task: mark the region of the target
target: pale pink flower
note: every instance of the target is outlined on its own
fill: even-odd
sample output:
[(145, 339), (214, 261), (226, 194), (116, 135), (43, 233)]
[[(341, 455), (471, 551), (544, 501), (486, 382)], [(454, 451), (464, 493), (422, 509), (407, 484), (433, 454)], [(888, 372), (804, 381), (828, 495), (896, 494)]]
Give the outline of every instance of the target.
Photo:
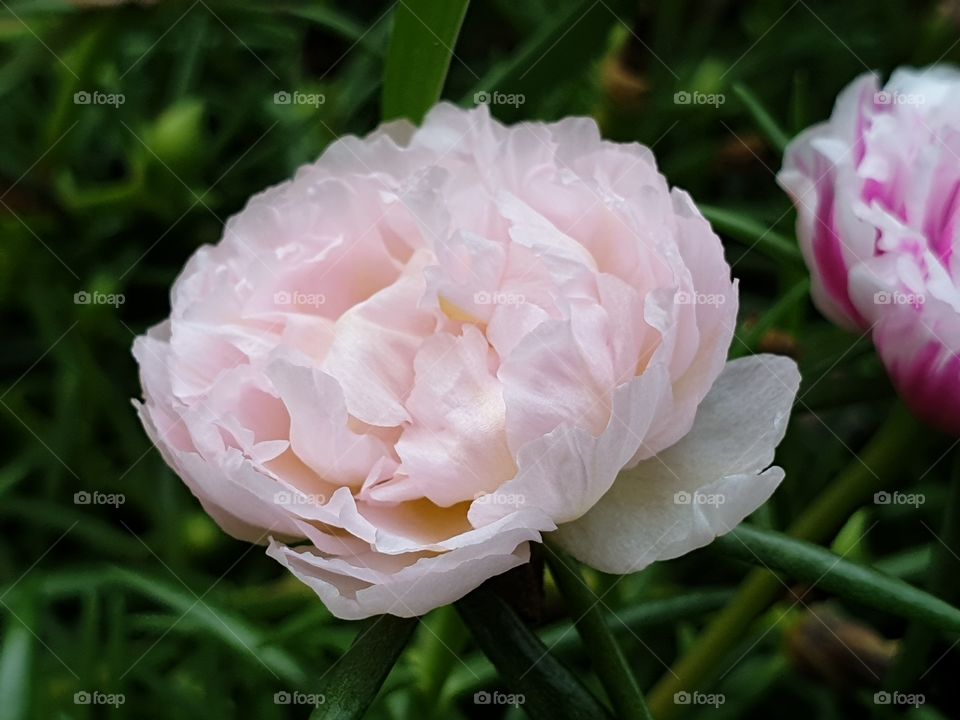
[(647, 147), (603, 142), (592, 119), (502, 126), (483, 107), (468, 112), (443, 103), (430, 113), (420, 129), (394, 122), (363, 139), (343, 138), (289, 181), (255, 196), (228, 224), (219, 244), (196, 251), (173, 288), (171, 317), (134, 343), (146, 399), (138, 411), (152, 439), (213, 518), (234, 537), (269, 544), (267, 552), (317, 592), (334, 614), (351, 619), (384, 612), (410, 617), (458, 599), (488, 578), (528, 561), (530, 544), (550, 532), (576, 556), (604, 571), (629, 572), (699, 547), (731, 528), (768, 498), (784, 474), (771, 464), (799, 382), (793, 361), (765, 355), (725, 364), (737, 312), (737, 292), (719, 240), (685, 193), (669, 189)]
[(812, 294), (819, 308), (838, 325), (870, 334), (900, 395), (919, 417), (952, 434), (960, 435), (960, 149), (960, 71), (942, 65), (924, 70), (899, 69), (881, 91), (875, 75), (862, 75), (841, 93), (830, 119), (805, 131), (789, 145), (778, 180), (793, 198), (798, 210), (798, 237), (812, 276)]

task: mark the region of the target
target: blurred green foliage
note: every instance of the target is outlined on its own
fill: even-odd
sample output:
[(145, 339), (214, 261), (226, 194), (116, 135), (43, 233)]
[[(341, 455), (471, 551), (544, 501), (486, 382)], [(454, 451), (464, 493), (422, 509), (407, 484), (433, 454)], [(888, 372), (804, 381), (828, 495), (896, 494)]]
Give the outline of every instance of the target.
[[(309, 692), (348, 646), (357, 630), (331, 618), (316, 598), (261, 552), (221, 534), (152, 448), (129, 403), (140, 391), (129, 349), (134, 337), (168, 314), (167, 288), (195, 248), (217, 240), (224, 222), (253, 193), (285, 178), (341, 134), (366, 132), (376, 127), (393, 4), (211, 0), (129, 3), (7, 0), (0, 9), (0, 311), (4, 325), (0, 409), (5, 451), (0, 469), (0, 718), (306, 717), (310, 707), (277, 704), (275, 692)], [(888, 412), (893, 394), (868, 343), (830, 327), (808, 304), (802, 264), (752, 241), (766, 233), (792, 244), (792, 211), (772, 178), (779, 165), (777, 128), (788, 136), (828, 114), (836, 93), (859, 73), (959, 57), (960, 5), (952, 1), (644, 2), (562, 0), (488, 1), (469, 6), (443, 96), (470, 105), (478, 92), (501, 92), (524, 100), (491, 107), (504, 120), (549, 119), (591, 113), (609, 138), (651, 145), (669, 181), (729, 216), (721, 228), (742, 293), (741, 330), (733, 354), (768, 349), (797, 356), (805, 378), (789, 434), (778, 454), (788, 479), (755, 521), (780, 530), (848, 463)], [(642, 687), (651, 686), (739, 582), (745, 570), (707, 550), (622, 580), (589, 574), (623, 622), (614, 627)], [(689, 707), (689, 717), (865, 717), (875, 710), (870, 683), (833, 683), (796, 662), (788, 631), (804, 608), (784, 596), (744, 639), (715, 687), (728, 698), (723, 708)], [(426, 618), (459, 653), (420, 628), (371, 711), (371, 717), (518, 717), (522, 710), (473, 705), (473, 692), (504, 687), (455, 616)], [(922, 507), (869, 506), (866, 533), (846, 533), (845, 550), (915, 583), (923, 577), (949, 466), (947, 440), (937, 438), (898, 465), (901, 486), (926, 495)], [(550, 583), (542, 638), (593, 689), (598, 687)], [(958, 654), (949, 651), (921, 681), (927, 718), (949, 717)], [(902, 635), (905, 621), (853, 606), (845, 609), (886, 638)], [(119, 709), (77, 703), (76, 692), (123, 693)], [(83, 493), (123, 493), (123, 504), (82, 504)], [(678, 92), (714, 97), (712, 104), (684, 103)], [(930, 652), (931, 662), (951, 646), (943, 635)], [(284, 103), (280, 92), (314, 100)], [(840, 654), (837, 666), (858, 662)]]

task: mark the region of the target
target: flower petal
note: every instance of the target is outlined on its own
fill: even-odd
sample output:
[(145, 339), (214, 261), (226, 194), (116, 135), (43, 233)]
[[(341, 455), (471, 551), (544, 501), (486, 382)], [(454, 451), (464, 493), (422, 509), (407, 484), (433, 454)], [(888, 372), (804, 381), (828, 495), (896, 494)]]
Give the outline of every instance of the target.
[(716, 536), (727, 532), (768, 499), (784, 476), (778, 467), (761, 472), (773, 461), (775, 447), (783, 437), (800, 378), (793, 360), (775, 356), (761, 355), (729, 362), (700, 407), (691, 432), (671, 448), (620, 475), (609, 492), (581, 518), (561, 526), (556, 534), (557, 541), (580, 560), (604, 572), (626, 573), (638, 571), (655, 560), (674, 558), (711, 542)]

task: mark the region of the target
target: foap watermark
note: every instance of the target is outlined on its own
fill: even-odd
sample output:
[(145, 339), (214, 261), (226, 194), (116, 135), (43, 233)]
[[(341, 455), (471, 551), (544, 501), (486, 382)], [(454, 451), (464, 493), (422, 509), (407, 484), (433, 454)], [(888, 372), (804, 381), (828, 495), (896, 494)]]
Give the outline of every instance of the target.
[(293, 92), (282, 90), (276, 92), (273, 97), (274, 104), (279, 105), (308, 105), (317, 108), (325, 103), (325, 95), (321, 93), (307, 93), (295, 90)]
[(714, 293), (705, 293), (685, 291), (676, 291), (674, 299), (676, 305), (707, 305), (716, 306), (723, 305), (727, 299), (724, 294)]
[(705, 493), (697, 491), (692, 493), (687, 491), (679, 491), (674, 494), (674, 503), (678, 505), (707, 505), (717, 507), (725, 504), (725, 495), (718, 493)]
[(125, 103), (125, 95), (121, 93), (107, 93), (97, 90), (92, 91), (82, 90), (74, 93), (73, 98), (74, 105), (102, 105), (111, 106), (117, 108)]
[(874, 294), (874, 304), (879, 305), (908, 305), (912, 306), (923, 305), (925, 302), (925, 296), (920, 293), (907, 293), (899, 291), (879, 291)]
[(525, 103), (525, 95), (521, 93), (505, 93), (496, 90), (492, 91), (481, 91), (474, 94), (474, 103), (477, 105), (506, 105), (516, 108)]
[(318, 505), (322, 505), (326, 503), (326, 496), (318, 493), (304, 493), (284, 491), (280, 491), (274, 494), (274, 502), (279, 505), (305, 505), (309, 506)]
[(673, 695), (673, 700), (676, 705), (691, 705), (710, 706), (718, 708), (725, 703), (725, 695), (721, 693), (705, 693), (698, 691), (678, 691)]
[(87, 705), (110, 706), (116, 709), (125, 703), (125, 695), (122, 693), (106, 693), (98, 690), (90, 691), (83, 690), (74, 693), (73, 700), (75, 705)]
[(874, 103), (880, 105), (921, 105), (925, 103), (925, 96), (921, 94), (909, 93), (902, 93), (896, 90), (882, 90), (874, 93)]
[(484, 691), (478, 691), (473, 695), (474, 705), (493, 705), (512, 706), (517, 708), (525, 703), (525, 695), (521, 693), (505, 693), (497, 691), (492, 692)]
[(98, 291), (89, 292), (85, 290), (77, 291), (73, 296), (73, 303), (79, 305), (109, 305), (116, 308), (125, 303), (125, 298), (124, 294), (118, 293), (105, 293)]
[(495, 292), (479, 291), (474, 294), (474, 303), (478, 305), (523, 305), (526, 301), (525, 296), (519, 293), (505, 292)]
[(525, 496), (521, 494), (507, 493), (497, 493), (477, 492), (474, 496), (474, 502), (490, 505), (518, 506), (525, 503)]
[(878, 505), (909, 505), (916, 508), (925, 503), (925, 495), (921, 493), (905, 493), (898, 491), (891, 492), (881, 491), (874, 494), (874, 503)]
[(318, 707), (326, 702), (325, 695), (320, 693), (306, 693), (299, 691), (279, 691), (274, 694), (273, 699), (275, 705), (300, 705)]
[(706, 93), (698, 91), (678, 91), (673, 95), (674, 104), (679, 105), (709, 105), (718, 108), (725, 103), (725, 95), (721, 93)]
[(86, 491), (79, 491), (74, 494), (73, 501), (75, 505), (105, 505), (117, 508), (125, 503), (125, 495), (122, 493), (105, 493), (96, 490), (92, 492)]
[(278, 291), (273, 295), (274, 304), (280, 306), (286, 306), (301, 307), (305, 306), (314, 307), (318, 307), (325, 304), (326, 298), (324, 294), (320, 293), (313, 293), (297, 291)]
[(889, 692), (887, 691), (879, 691), (874, 694), (873, 699), (875, 705), (892, 705), (918, 708), (925, 703), (925, 696), (920, 693), (905, 693), (898, 691)]

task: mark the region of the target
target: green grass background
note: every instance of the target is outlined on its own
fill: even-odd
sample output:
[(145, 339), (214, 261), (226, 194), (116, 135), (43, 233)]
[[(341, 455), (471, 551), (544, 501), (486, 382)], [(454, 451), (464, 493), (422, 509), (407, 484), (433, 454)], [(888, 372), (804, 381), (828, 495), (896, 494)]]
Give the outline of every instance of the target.
[[(287, 177), (339, 136), (375, 128), (393, 7), (390, 3), (262, 2), (215, 0), (123, 4), (0, 2), (0, 376), (0, 523), (0, 718), (306, 718), (310, 709), (275, 704), (275, 692), (309, 691), (350, 644), (356, 627), (331, 618), (316, 598), (257, 548), (234, 541), (217, 529), (147, 441), (130, 404), (140, 391), (130, 347), (134, 337), (167, 315), (169, 285), (194, 249), (217, 240), (223, 223), (253, 193)], [(468, 10), (442, 96), (468, 106), (480, 90), (524, 95), (523, 105), (493, 107), (505, 121), (592, 114), (609, 138), (653, 145), (664, 174), (705, 205), (728, 211), (722, 234), (742, 292), (741, 326), (733, 353), (768, 349), (796, 356), (806, 377), (790, 431), (777, 456), (788, 479), (755, 521), (780, 530), (848, 464), (887, 414), (894, 396), (868, 343), (828, 326), (797, 288), (807, 274), (792, 251), (794, 214), (773, 180), (781, 159), (776, 134), (734, 87), (744, 87), (788, 136), (829, 114), (835, 93), (860, 73), (959, 57), (960, 7), (956, 2), (875, 1), (617, 2), (476, 0)], [(690, 707), (690, 718), (846, 718), (870, 716), (875, 685), (851, 654), (830, 656), (825, 678), (804, 670), (795, 650), (804, 643), (804, 607), (784, 598), (752, 627), (714, 687), (728, 698), (720, 709)], [(649, 687), (690, 643), (707, 615), (724, 602), (746, 571), (707, 549), (621, 581), (591, 573), (596, 588), (615, 585), (607, 601), (644, 641), (621, 629), (622, 643), (642, 686)], [(457, 659), (421, 628), (389, 678), (370, 717), (520, 717), (522, 710), (475, 706), (472, 692), (505, 688), (448, 610), (426, 618), (456, 640)], [(845, 529), (849, 555), (921, 584), (951, 465), (948, 439), (933, 436), (896, 464), (898, 484), (927, 497), (919, 509), (868, 506)], [(919, 683), (928, 703), (916, 717), (954, 718), (957, 651), (947, 653)], [(555, 652), (593, 688), (596, 682), (549, 582), (544, 637), (562, 639)], [(833, 607), (889, 639), (903, 634), (904, 621), (833, 601)], [(76, 691), (123, 693), (126, 702), (116, 710), (75, 704)], [(126, 497), (120, 507), (75, 504), (74, 493), (94, 490)], [(93, 90), (125, 96), (119, 107), (75, 104), (74, 93)], [(323, 94), (318, 107), (273, 103), (276, 91)], [(123, 294), (117, 306), (75, 304), (79, 291)], [(679, 91), (723, 95), (717, 106), (676, 104)], [(645, 623), (642, 609), (653, 601), (672, 603), (673, 615)], [(438, 656), (449, 674), (439, 691), (431, 683)], [(953, 638), (940, 636), (927, 664), (949, 649)]]

